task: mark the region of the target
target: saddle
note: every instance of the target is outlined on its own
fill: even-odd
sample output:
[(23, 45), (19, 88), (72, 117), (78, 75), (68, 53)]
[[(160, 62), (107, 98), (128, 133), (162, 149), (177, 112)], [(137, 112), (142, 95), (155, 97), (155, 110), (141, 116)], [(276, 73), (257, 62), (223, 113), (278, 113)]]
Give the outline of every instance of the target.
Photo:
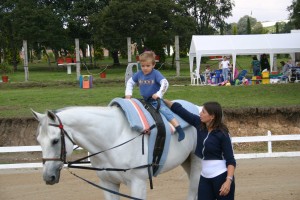
[(141, 133), (145, 133), (149, 134), (148, 155), (148, 163), (152, 163), (152, 174), (157, 177), (164, 164), (168, 153), (170, 140), (172, 132), (170, 128), (165, 129), (165, 126), (170, 126), (167, 120), (150, 104), (143, 100), (133, 99), (135, 98), (130, 99), (116, 98), (110, 102), (109, 106), (116, 106), (120, 107), (123, 111), (128, 121), (131, 128)]
[(157, 109), (156, 109), (149, 103), (142, 99), (139, 99), (139, 100), (143, 105), (146, 110), (150, 113), (154, 120), (156, 125), (157, 130), (157, 134), (154, 147), (153, 154), (153, 158), (152, 163), (153, 175), (154, 173), (155, 175), (159, 168), (159, 165), (164, 148), (165, 144), (166, 136), (166, 129), (161, 115), (158, 110), (159, 110), (159, 105)]
[[(162, 115), (150, 104), (142, 100), (131, 98), (132, 99), (114, 98), (109, 104), (109, 106), (115, 106), (120, 107), (125, 115), (128, 121), (131, 128), (141, 133), (147, 133), (152, 132), (149, 136), (148, 151), (148, 163), (152, 163), (153, 167), (153, 176), (157, 176), (161, 170), (167, 158), (170, 143), (171, 135), (175, 131), (173, 126), (168, 122), (166, 118)], [(191, 112), (195, 114), (199, 114), (198, 108), (193, 104), (189, 102), (182, 100), (176, 100), (173, 102), (178, 102)], [(178, 120), (182, 128), (189, 126), (189, 124), (174, 113), (175, 118)]]

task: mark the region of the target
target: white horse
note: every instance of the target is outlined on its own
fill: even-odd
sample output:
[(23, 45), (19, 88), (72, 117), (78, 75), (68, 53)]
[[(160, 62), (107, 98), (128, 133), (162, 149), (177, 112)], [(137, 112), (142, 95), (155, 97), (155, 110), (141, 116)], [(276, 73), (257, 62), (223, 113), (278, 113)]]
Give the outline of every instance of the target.
[[(74, 143), (79, 146), (85, 149), (92, 154), (101, 151), (105, 150), (123, 143), (135, 137), (137, 138), (123, 145), (100, 154), (98, 154), (90, 158), (92, 167), (101, 168), (132, 168), (148, 164), (148, 135), (144, 136), (144, 156), (142, 153), (142, 137), (138, 137), (138, 132), (131, 129), (127, 120), (119, 107), (111, 106), (113, 107), (73, 107), (61, 109), (55, 113), (48, 110), (46, 114), (42, 114), (32, 111), (35, 117), (39, 121), (37, 141), (41, 144), (44, 165), (43, 168), (43, 178), (46, 183), (51, 185), (59, 182), (60, 172), (66, 157), (70, 156), (73, 150)], [(194, 127), (189, 127), (185, 129), (185, 139), (179, 143), (177, 139), (177, 134), (171, 136), (170, 149), (161, 173), (171, 170), (181, 165), (188, 174), (189, 182), (188, 200), (196, 200), (201, 168), (200, 159), (196, 157), (194, 153), (197, 139), (196, 131)], [(121, 184), (129, 185), (131, 192), (131, 196), (141, 199), (146, 199), (148, 183), (148, 168), (134, 169), (126, 171), (97, 171), (97, 174), (100, 179), (100, 186), (118, 192)], [(105, 200), (119, 200), (120, 196), (104, 191)]]

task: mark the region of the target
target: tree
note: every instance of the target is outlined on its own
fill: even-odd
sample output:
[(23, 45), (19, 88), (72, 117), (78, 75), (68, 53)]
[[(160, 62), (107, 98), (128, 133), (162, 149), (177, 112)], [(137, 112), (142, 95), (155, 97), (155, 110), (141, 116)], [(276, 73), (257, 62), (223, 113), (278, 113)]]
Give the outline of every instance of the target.
[(223, 33), (225, 29), (225, 24), (226, 24), (224, 20), (228, 17), (232, 15), (231, 12), (234, 5), (233, 1), (229, 0), (209, 0), (211, 1), (203, 0), (178, 0), (177, 2), (185, 7), (186, 12), (190, 14), (194, 19), (197, 25), (196, 28), (196, 34), (203, 35), (210, 35), (215, 33), (218, 31), (221, 33)]
[(265, 31), (263, 27), (261, 22), (256, 22), (254, 26), (252, 27), (251, 32), (253, 34), (261, 34), (265, 33)]
[(17, 34), (16, 27), (17, 29), (16, 16), (14, 10), (15, 5), (14, 1), (8, 0), (6, 1), (1, 1), (0, 6), (1, 11), (0, 16), (0, 21), (1, 37), (2, 35), (1, 41), (5, 61), (10, 63), (8, 64), (13, 64), (14, 70), (17, 70), (17, 65), (19, 61), (18, 54), (18, 45), (20, 41)]
[(282, 29), (280, 29), (280, 32), (283, 33), (290, 33), (294, 26), (293, 25), (291, 21), (288, 21), (290, 22), (284, 23), (282, 25)]
[(96, 1), (92, 0), (75, 0), (71, 1), (65, 0), (28, 0), (24, 1), (20, 0), (6, 0), (0, 2), (0, 28), (1, 32), (0, 36), (2, 49), (9, 51), (15, 66), (16, 66), (18, 54), (21, 48), (22, 40), (27, 40), (28, 46), (29, 49), (33, 49), (38, 59), (40, 59), (42, 50), (48, 58), (49, 65), (51, 64), (46, 49), (52, 48), (56, 59), (60, 52), (60, 54), (68, 52), (74, 53), (74, 39), (79, 37), (83, 55), (85, 55), (86, 44), (91, 44), (92, 42), (91, 38), (93, 33), (89, 21), (90, 15), (98, 12), (109, 3), (109, 0)]
[(300, 29), (300, 0), (293, 0), (292, 3), (287, 9), (290, 13), (290, 17), (291, 21), (294, 26), (295, 29)]
[[(66, 20), (67, 24), (67, 28), (68, 36), (74, 41), (75, 38), (80, 38), (80, 48), (83, 53), (84, 58), (86, 54), (86, 45), (93, 45), (94, 43), (92, 39), (93, 32), (90, 20), (90, 17), (96, 13), (98, 13), (105, 7), (109, 5), (109, 0), (96, 1), (94, 0), (74, 0), (69, 11), (69, 15), (68, 15)], [(91, 56), (90, 58), (90, 62), (92, 63)]]
[(275, 31), (278, 35), (279, 31), (279, 24), (280, 23), (276, 22), (275, 27)]
[(17, 8), (14, 10), (17, 14), (17, 21), (18, 25), (16, 30), (21, 41), (22, 40), (27, 40), (29, 48), (34, 50), (37, 57), (37, 59), (41, 59), (41, 54), (43, 50), (46, 56), (47, 56), (49, 65), (50, 65), (50, 59), (48, 55), (46, 50), (47, 48), (58, 49), (63, 47), (62, 41), (66, 40), (65, 39), (65, 29), (63, 28), (63, 24), (59, 17), (52, 11), (51, 7), (46, 6), (39, 1), (35, 0), (31, 0), (27, 1), (20, 1)]
[(232, 25), (232, 35), (237, 35), (237, 25), (238, 24), (234, 23)]
[(126, 37), (131, 37), (133, 43), (136, 43), (139, 53), (143, 52), (146, 49), (151, 49), (163, 59), (165, 55), (164, 48), (165, 46), (173, 44), (174, 36), (179, 34), (182, 36), (189, 36), (189, 42), (195, 26), (194, 22), (191, 17), (187, 15), (180, 5), (176, 5), (173, 0), (163, 0), (159, 1), (147, 0), (138, 0), (134, 1), (128, 0), (117, 0), (109, 2), (111, 3), (100, 13), (92, 18), (93, 28), (95, 30), (94, 39), (96, 41), (101, 41), (104, 46), (111, 52), (114, 59), (114, 63), (118, 65), (118, 52), (126, 52), (127, 47), (126, 42)]
[(248, 31), (247, 29), (249, 28), (248, 25), (248, 21), (249, 19), (249, 23), (252, 28), (256, 23), (257, 21), (256, 19), (251, 17), (252, 16), (245, 15), (244, 17), (240, 18), (237, 24), (238, 26), (238, 34), (248, 34), (249, 29)]
[(8, 0), (1, 4), (0, 4), (2, 9), (0, 15), (2, 19), (0, 23), (1, 29), (3, 32), (3, 37), (7, 41), (9, 45), (7, 46), (9, 54), (12, 55), (12, 62), (16, 70), (19, 59), (19, 52), (22, 46), (22, 40), (27, 40), (29, 50), (30, 49), (34, 49), (36, 54), (40, 57), (42, 49), (44, 49), (47, 47), (53, 47), (57, 46), (58, 50), (61, 46), (59, 46), (61, 41), (64, 41), (64, 33), (63, 24), (60, 19), (55, 13), (53, 13), (52, 8), (48, 6), (42, 1), (37, 0), (17, 1), (12, 0)]
[(247, 34), (251, 34), (251, 26), (249, 16), (247, 19)]

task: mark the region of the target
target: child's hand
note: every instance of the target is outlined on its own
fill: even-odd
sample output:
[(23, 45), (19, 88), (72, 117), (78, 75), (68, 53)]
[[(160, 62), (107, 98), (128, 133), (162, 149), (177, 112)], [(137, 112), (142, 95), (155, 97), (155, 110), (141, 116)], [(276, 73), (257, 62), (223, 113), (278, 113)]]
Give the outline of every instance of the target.
[(126, 94), (125, 99), (131, 99), (131, 95), (127, 95)]
[(160, 98), (157, 94), (153, 94), (152, 97), (153, 99), (158, 100), (156, 99)]

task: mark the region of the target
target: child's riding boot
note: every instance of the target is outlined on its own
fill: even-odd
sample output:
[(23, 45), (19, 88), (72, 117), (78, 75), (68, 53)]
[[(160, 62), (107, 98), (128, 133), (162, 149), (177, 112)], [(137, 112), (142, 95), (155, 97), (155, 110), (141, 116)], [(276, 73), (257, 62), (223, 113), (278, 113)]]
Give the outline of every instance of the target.
[(178, 133), (178, 140), (179, 142), (185, 138), (185, 134), (181, 126), (180, 125), (176, 127), (175, 128)]

